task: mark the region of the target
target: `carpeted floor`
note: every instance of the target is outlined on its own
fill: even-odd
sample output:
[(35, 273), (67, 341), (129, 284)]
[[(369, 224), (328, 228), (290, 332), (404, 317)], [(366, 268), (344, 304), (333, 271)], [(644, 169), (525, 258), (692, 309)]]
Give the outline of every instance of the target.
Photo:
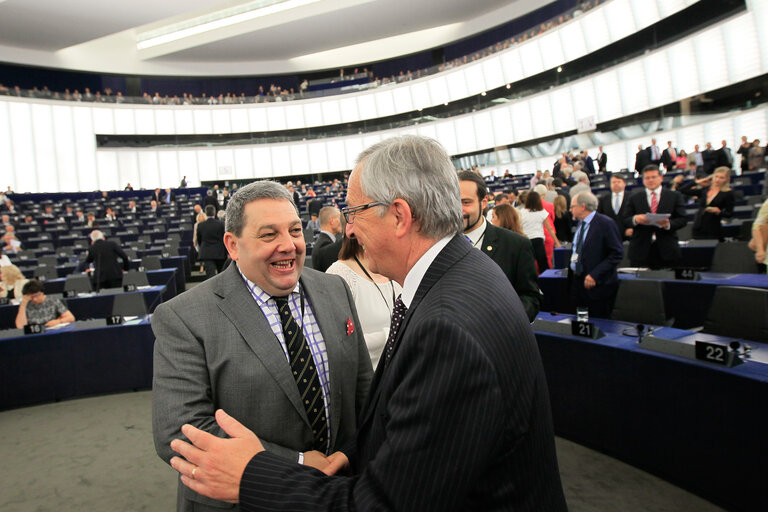
[[(109, 510), (125, 512), (140, 511), (170, 511), (175, 509), (176, 473), (156, 456), (151, 433), (151, 392), (145, 391), (83, 399), (0, 412), (0, 512), (79, 512)], [(608, 511), (690, 511), (705, 512), (722, 510), (709, 503), (639, 470), (566, 440), (558, 439), (557, 445), (563, 483), (570, 510), (575, 512)]]

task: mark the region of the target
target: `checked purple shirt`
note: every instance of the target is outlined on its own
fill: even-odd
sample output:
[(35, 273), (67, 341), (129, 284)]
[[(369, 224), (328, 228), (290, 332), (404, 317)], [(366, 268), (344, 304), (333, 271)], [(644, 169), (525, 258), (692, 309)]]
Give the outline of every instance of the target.
[[(326, 417), (330, 418), (330, 406), (329, 369), (326, 346), (312, 307), (307, 295), (304, 293), (304, 313), (302, 317), (299, 282), (288, 298), (291, 313), (296, 321), (301, 326), (316, 365), (325, 403)], [(240, 270), (240, 274), (252, 296), (263, 313), (267, 321), (285, 353), (287, 364), (290, 365), (287, 347), (285, 341), (277, 305), (271, 295), (262, 290), (259, 286), (247, 279)], [(332, 434), (329, 420), (328, 425), (328, 433), (329, 447)]]

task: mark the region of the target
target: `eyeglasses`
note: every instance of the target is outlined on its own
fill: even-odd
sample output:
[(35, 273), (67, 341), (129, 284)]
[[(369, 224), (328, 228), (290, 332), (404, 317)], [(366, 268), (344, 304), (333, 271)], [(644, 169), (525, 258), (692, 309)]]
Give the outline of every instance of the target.
[(357, 206), (353, 207), (347, 207), (342, 209), (341, 211), (347, 224), (351, 224), (354, 222), (354, 218), (356, 214), (375, 206), (385, 205), (385, 203), (376, 201), (370, 203)]

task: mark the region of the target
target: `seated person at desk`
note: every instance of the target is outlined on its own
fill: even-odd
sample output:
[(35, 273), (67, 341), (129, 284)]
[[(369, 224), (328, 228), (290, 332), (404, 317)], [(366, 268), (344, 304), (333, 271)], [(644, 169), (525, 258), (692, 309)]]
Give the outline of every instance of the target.
[(22, 299), (22, 291), (23, 287), (28, 281), (17, 266), (11, 264), (0, 267), (0, 297), (5, 297), (18, 299)]
[(47, 297), (43, 292), (44, 286), (39, 280), (33, 279), (24, 285), (22, 291), (23, 297), (15, 320), (16, 328), (22, 328), (29, 324), (43, 324), (47, 327), (51, 327), (59, 324), (74, 322), (75, 318), (61, 299)]
[(693, 224), (692, 233), (694, 239), (714, 239), (723, 240), (721, 219), (732, 217), (735, 200), (734, 191), (729, 187), (730, 175), (730, 169), (724, 166), (716, 169), (712, 175), (685, 184), (679, 185), (683, 180), (683, 175), (677, 175), (672, 182), (678, 184), (676, 190), (685, 195), (698, 197), (699, 207)]

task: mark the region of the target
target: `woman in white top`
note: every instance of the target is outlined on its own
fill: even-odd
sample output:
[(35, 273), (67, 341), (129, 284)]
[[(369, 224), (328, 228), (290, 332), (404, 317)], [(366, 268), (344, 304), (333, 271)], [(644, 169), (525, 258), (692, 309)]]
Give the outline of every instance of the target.
[(20, 299), (23, 297), (22, 290), (23, 287), (28, 281), (17, 266), (11, 264), (0, 267), (0, 297), (6, 297)]
[(351, 290), (372, 364), (376, 368), (388, 337), (394, 303), (396, 299), (402, 292), (401, 286), (385, 277), (370, 271), (364, 251), (356, 239), (351, 239), (344, 236), (338, 260), (328, 268), (327, 273), (341, 276), (347, 283)]
[(526, 198), (525, 207), (520, 210), (521, 222), (524, 233), (531, 241), (533, 248), (534, 254), (540, 274), (549, 268), (544, 242), (544, 230), (546, 230), (554, 240), (555, 247), (561, 246), (551, 225), (547, 221), (548, 217), (548, 213), (543, 207), (540, 195), (534, 191), (529, 191)]

